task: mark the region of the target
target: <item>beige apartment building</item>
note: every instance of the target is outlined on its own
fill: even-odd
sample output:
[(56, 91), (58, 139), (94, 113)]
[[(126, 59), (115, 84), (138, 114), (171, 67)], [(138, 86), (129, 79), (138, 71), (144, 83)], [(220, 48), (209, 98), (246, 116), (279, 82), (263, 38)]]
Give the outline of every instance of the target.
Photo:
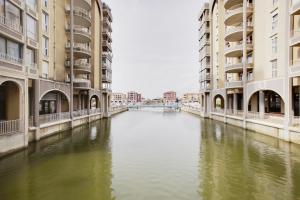
[(58, 1), (48, 0), (0, 0), (0, 155), (27, 146), (29, 142), (45, 137), (51, 134), (102, 118), (110, 116), (111, 74), (112, 51), (111, 46), (112, 39), (111, 34), (111, 28), (112, 16), (110, 8), (99, 0), (62, 0)]
[(299, 93), (300, 77), (300, 24), (300, 0), (267, 0), (263, 1), (253, 0), (212, 0), (204, 4), (199, 16), (199, 21), (200, 87), (201, 115), (207, 117), (283, 139), (289, 141), (300, 143), (300, 97)]

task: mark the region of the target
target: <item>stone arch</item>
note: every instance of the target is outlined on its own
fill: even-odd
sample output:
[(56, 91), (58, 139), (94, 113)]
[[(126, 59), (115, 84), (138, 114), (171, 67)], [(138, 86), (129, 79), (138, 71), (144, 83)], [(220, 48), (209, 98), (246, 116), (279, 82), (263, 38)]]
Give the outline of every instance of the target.
[(100, 97), (97, 95), (92, 95), (90, 98), (90, 109), (93, 109), (100, 108)]
[(217, 108), (224, 109), (225, 105), (225, 97), (224, 99), (223, 95), (219, 94), (216, 94), (213, 98), (213, 104), (214, 108)]
[(7, 79), (9, 80), (1, 81), (0, 84), (0, 112), (0, 120), (8, 121), (13, 120), (21, 119), (22, 117), (22, 89), (23, 88), (21, 84), (13, 80)]
[(70, 112), (70, 101), (68, 97), (63, 91), (57, 90), (49, 90), (42, 95), (39, 101), (40, 105), (40, 114), (48, 114), (64, 112)]
[(270, 113), (285, 113), (284, 106), (285, 102), (283, 97), (277, 92), (275, 90), (267, 89), (265, 90), (258, 90), (254, 92), (253, 91), (247, 101), (248, 108), (248, 112), (249, 111), (257, 112), (261, 110), (259, 110), (259, 105), (262, 105), (262, 102), (260, 102), (259, 93), (262, 92), (263, 92), (263, 102), (264, 108), (263, 112)]

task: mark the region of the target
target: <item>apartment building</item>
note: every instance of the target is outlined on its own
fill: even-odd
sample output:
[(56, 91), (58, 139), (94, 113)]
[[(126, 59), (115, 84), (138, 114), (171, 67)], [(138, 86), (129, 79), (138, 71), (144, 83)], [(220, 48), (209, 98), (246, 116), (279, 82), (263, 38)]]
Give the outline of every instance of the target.
[[(299, 118), (300, 112), (299, 83), (299, 65), (300, 29), (299, 25), (300, 15), (300, 0), (290, 0), (286, 1), (274, 0), (261, 1), (249, 0), (210, 0), (209, 3), (204, 4), (198, 19), (200, 26), (199, 33), (200, 49), (200, 88), (201, 112), (203, 116), (222, 121), (252, 130), (258, 130), (266, 134), (289, 141), (300, 143), (300, 127)], [(208, 37), (210, 46), (209, 53), (209, 64), (203, 61), (203, 49), (209, 47), (202, 39)], [(209, 30), (204, 34), (203, 27), (204, 22)], [(209, 71), (204, 67), (209, 66)]]
[(142, 95), (139, 93), (134, 91), (130, 91), (129, 93), (128, 91), (127, 98), (127, 102), (133, 104), (140, 103), (142, 99)]
[(30, 141), (38, 140), (56, 132), (74, 127), (109, 115), (110, 100), (104, 100), (110, 98), (111, 89), (104, 85), (111, 85), (111, 47), (108, 51), (106, 47), (111, 44), (111, 11), (107, 5), (99, 0), (66, 0), (62, 1), (42, 0), (0, 0), (0, 136), (0, 154), (26, 147)]
[(195, 102), (199, 103), (200, 97), (199, 93), (185, 93), (182, 98), (182, 103), (197, 103)]
[(168, 91), (163, 93), (163, 97), (164, 103), (175, 103), (177, 99), (176, 94), (176, 92), (172, 91)]
[(117, 105), (126, 105), (127, 103), (127, 98), (126, 94), (120, 93), (112, 93), (112, 104)]

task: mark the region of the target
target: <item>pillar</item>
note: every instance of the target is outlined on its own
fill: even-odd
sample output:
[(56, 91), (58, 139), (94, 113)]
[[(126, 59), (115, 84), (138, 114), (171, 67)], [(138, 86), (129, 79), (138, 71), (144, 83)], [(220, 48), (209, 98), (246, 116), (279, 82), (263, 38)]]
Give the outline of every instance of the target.
[(233, 96), (233, 113), (236, 114), (238, 102), (238, 97), (237, 93), (234, 93)]
[(60, 117), (61, 113), (61, 95), (62, 94), (58, 93), (56, 99), (56, 113), (60, 114), (59, 115), (59, 119), (61, 116)]
[(265, 109), (265, 98), (264, 91), (259, 91), (259, 115), (261, 119), (264, 117)]
[(40, 101), (40, 80), (38, 79), (34, 80), (33, 79), (34, 95), (34, 112), (33, 123), (36, 128), (35, 133), (35, 139), (36, 141), (40, 140), (40, 126), (39, 117)]

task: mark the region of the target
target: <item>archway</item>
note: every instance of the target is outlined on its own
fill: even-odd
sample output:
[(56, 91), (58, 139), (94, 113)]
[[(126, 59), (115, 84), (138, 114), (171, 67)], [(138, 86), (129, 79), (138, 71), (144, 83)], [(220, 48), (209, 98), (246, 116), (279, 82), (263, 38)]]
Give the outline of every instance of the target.
[(90, 109), (95, 109), (100, 108), (100, 100), (98, 96), (97, 95), (93, 95), (90, 99)]
[(274, 91), (270, 90), (263, 90), (253, 93), (248, 102), (248, 110), (249, 112), (253, 112), (268, 113), (278, 115), (284, 115), (285, 112), (284, 107), (284, 103), (283, 99), (279, 94)]
[(62, 113), (69, 112), (69, 101), (66, 95), (60, 91), (58, 91), (54, 90), (49, 92), (44, 95), (43, 96), (40, 101), (40, 105), (39, 114), (41, 115), (58, 113)]
[(218, 94), (218, 95), (215, 96), (213, 100), (213, 104), (215, 109), (224, 109), (224, 97), (223, 96)]
[(20, 89), (18, 84), (12, 81), (6, 81), (0, 85), (0, 121), (6, 121), (17, 120), (21, 118), (20, 111)]

